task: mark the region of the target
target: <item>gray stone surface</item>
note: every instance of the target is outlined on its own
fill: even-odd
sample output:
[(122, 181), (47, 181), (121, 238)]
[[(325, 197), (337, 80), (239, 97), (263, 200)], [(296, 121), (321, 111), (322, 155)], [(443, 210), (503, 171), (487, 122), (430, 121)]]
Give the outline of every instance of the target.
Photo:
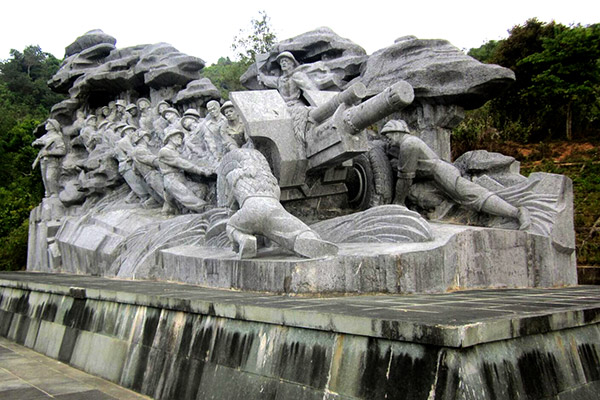
[(220, 100), (220, 94), (218, 90), (209, 79), (205, 78), (200, 79), (189, 82), (185, 88), (177, 93), (174, 103), (178, 105), (182, 104), (185, 109), (190, 107), (200, 109), (207, 103), (212, 100)]
[(120, 49), (115, 48), (116, 40), (99, 30), (91, 31), (79, 38), (67, 48), (67, 55), (56, 75), (50, 80), (49, 85), (54, 89), (61, 92), (70, 94), (72, 98), (82, 103), (88, 95), (97, 91), (108, 91), (117, 95), (127, 90), (138, 89), (143, 92), (147, 91), (145, 85), (156, 88), (178, 85), (184, 86), (190, 82), (200, 78), (199, 71), (204, 67), (204, 63), (201, 59), (183, 54), (169, 44), (161, 43), (150, 45), (143, 45)]
[(324, 238), (335, 243), (400, 243), (425, 242), (433, 240), (433, 235), (430, 225), (418, 213), (409, 210), (402, 206), (392, 205), (387, 205), (371, 208), (364, 211), (345, 216), (334, 218), (314, 224), (311, 227)]
[(49, 399), (72, 400), (86, 399), (91, 400), (121, 400), (150, 399), (149, 397), (138, 394), (115, 384), (81, 371), (42, 355), (47, 353), (49, 357), (56, 359), (58, 355), (48, 354), (45, 350), (32, 351), (26, 347), (33, 347), (27, 343), (23, 346), (0, 336), (0, 398), (7, 400), (11, 399), (20, 400)]
[[(218, 287), (290, 293), (394, 293), (444, 291), (478, 287), (540, 287), (575, 284), (572, 189), (567, 178), (545, 175), (522, 178), (515, 163), (498, 169), (491, 154), (476, 153), (461, 170), (441, 161), (449, 157), (449, 130), (462, 120), (464, 108), (476, 107), (514, 79), (508, 70), (479, 63), (443, 41), (406, 38), (368, 57), (362, 48), (324, 27), (276, 44), (270, 54), (258, 56), (248, 81), (278, 90), (231, 92), (231, 103), (221, 104), (217, 88), (200, 74), (205, 62), (163, 43), (116, 48), (116, 40), (99, 30), (87, 32), (66, 49), (67, 57), (49, 84), (70, 97), (53, 108), (51, 119), (35, 130), (47, 193), (41, 205), (31, 212), (28, 270), (55, 271), (143, 279), (166, 279)], [(405, 194), (392, 172), (399, 165), (388, 142), (369, 129), (397, 117), (403, 117), (421, 140), (430, 157), (416, 157), (418, 163), (435, 161), (447, 178), (414, 185)], [(437, 225), (431, 228), (424, 219), (401, 208), (374, 209), (361, 214), (353, 213), (392, 202), (394, 190), (412, 200), (411, 208), (430, 220), (500, 228), (495, 230)], [(229, 154), (245, 150), (267, 162), (228, 169)], [(43, 139), (53, 135), (64, 142), (64, 150), (50, 156)], [(238, 199), (220, 207), (217, 203), (217, 186), (229, 189)], [(337, 243), (327, 243), (308, 227), (313, 224)], [(532, 228), (523, 234), (514, 230), (527, 227), (526, 209), (531, 211)], [(217, 177), (217, 170), (230, 175)]]
[[(58, 359), (91, 370), (126, 387), (160, 399), (193, 399), (204, 396), (220, 399), (288, 398), (311, 399), (333, 395), (340, 399), (406, 398), (428, 399), (432, 392), (439, 399), (471, 399), (474, 392), (493, 399), (537, 398), (579, 399), (597, 395), (600, 388), (599, 356), (600, 292), (595, 286), (554, 289), (494, 290), (459, 292), (440, 295), (319, 297), (315, 298), (279, 296), (214, 290), (169, 283), (149, 283), (64, 275), (21, 273), (0, 273), (0, 336), (41, 349), (44, 342), (60, 343)], [(65, 327), (62, 334), (49, 326)]]
[(360, 79), (371, 91), (377, 93), (399, 79), (409, 82), (415, 90), (415, 97), (423, 101), (444, 104), (454, 104), (469, 109), (479, 107), (503, 90), (516, 79), (512, 70), (495, 65), (482, 63), (468, 56), (445, 40), (431, 40), (419, 39), (413, 36), (398, 38), (393, 45), (377, 51), (371, 55), (363, 67)]
[[(141, 306), (170, 309), (179, 312), (188, 312), (242, 320), (337, 332), (451, 347), (469, 347), (484, 343), (594, 324), (600, 321), (598, 288), (591, 286), (551, 289), (495, 289), (435, 294), (394, 295), (333, 297), (294, 297), (279, 295), (218, 290), (189, 285), (111, 279), (62, 274), (24, 273), (2, 272), (0, 276), (0, 285), (3, 289), (2, 310), (20, 314), (30, 313), (45, 321), (56, 322), (56, 318), (76, 318), (78, 324), (86, 324), (85, 331), (108, 330), (125, 340), (132, 323), (141, 329), (137, 323), (124, 313), (131, 312), (130, 307)], [(52, 305), (56, 300), (65, 301), (65, 307), (77, 306), (77, 313), (70, 315)], [(14, 341), (18, 333), (24, 343), (28, 332), (19, 332), (17, 326), (4, 325)], [(100, 316), (107, 312), (118, 320), (104, 323)], [(84, 310), (82, 301), (100, 308), (93, 312)], [(82, 296), (72, 297), (75, 289), (82, 290)], [(119, 303), (119, 308), (102, 302)], [(169, 345), (158, 340), (156, 344)], [(91, 336), (82, 340), (92, 340)]]
[(102, 30), (96, 29), (97, 30), (92, 30), (79, 37), (71, 44), (65, 48), (65, 57), (69, 57), (76, 54), (99, 45), (112, 45), (114, 49), (117, 40), (113, 37), (104, 33)]
[(258, 56), (256, 61), (241, 78), (241, 82), (248, 88), (253, 90), (265, 88), (256, 80), (257, 72), (272, 72), (280, 69), (276, 57), (283, 51), (291, 51), (301, 64), (312, 64), (307, 70), (310, 76), (314, 76), (319, 83), (319, 89), (325, 89), (330, 88), (341, 89), (351, 80), (359, 75), (361, 65), (368, 58), (363, 48), (349, 40), (341, 37), (327, 27), (322, 27), (317, 29), (277, 43), (272, 48), (268, 54)]
[[(255, 261), (237, 260), (224, 233), (224, 223), (211, 228), (211, 221), (227, 220), (227, 212), (217, 209), (208, 213), (170, 218), (165, 215), (157, 215), (151, 210), (115, 210), (93, 214), (85, 218), (68, 218), (56, 235), (50, 237), (63, 261), (57, 265), (50, 262), (54, 254), (36, 246), (30, 246), (29, 271), (57, 271), (141, 279), (153, 279), (186, 282), (211, 287), (291, 293), (344, 292), (378, 292), (389, 293), (442, 292), (461, 289), (489, 287), (549, 287), (576, 284), (576, 269), (564, 267), (575, 264), (575, 253), (557, 245), (551, 237), (513, 230), (482, 228), (443, 224), (431, 224), (432, 241), (421, 243), (390, 243), (390, 235), (402, 233), (402, 227), (390, 227), (378, 233), (380, 244), (350, 243), (349, 235), (362, 235), (367, 242), (374, 232), (330, 227), (336, 220), (316, 225), (315, 229), (330, 240), (347, 242), (338, 243), (339, 253), (336, 257), (311, 261), (302, 259), (276, 248), (259, 250)], [(385, 225), (390, 216), (398, 213), (394, 205), (381, 208), (382, 219), (373, 218), (378, 209), (371, 210), (361, 222), (360, 216), (346, 218), (358, 227), (368, 224), (370, 228)], [(49, 239), (47, 222), (32, 223), (32, 236), (38, 241)], [(412, 215), (406, 226), (415, 225), (416, 232), (426, 233), (421, 221)], [(206, 239), (206, 232), (211, 232), (212, 238)]]

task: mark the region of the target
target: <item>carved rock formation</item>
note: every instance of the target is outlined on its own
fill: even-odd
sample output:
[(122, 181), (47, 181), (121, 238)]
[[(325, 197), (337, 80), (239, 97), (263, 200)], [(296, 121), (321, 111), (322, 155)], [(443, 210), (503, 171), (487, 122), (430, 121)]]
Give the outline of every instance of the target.
[(360, 79), (372, 93), (378, 93), (399, 79), (409, 82), (413, 86), (416, 99), (426, 99), (430, 102), (438, 104), (454, 104), (469, 109), (480, 107), (488, 100), (496, 96), (515, 80), (514, 73), (509, 69), (496, 65), (484, 64), (465, 54), (446, 40), (423, 40), (410, 35), (399, 39), (392, 45), (376, 52), (370, 56), (363, 67)]
[(80, 37), (66, 49), (66, 57), (56, 75), (49, 81), (49, 85), (57, 92), (69, 93), (72, 99), (81, 99), (92, 92), (103, 92), (115, 95), (128, 90), (137, 90), (144, 94), (149, 87), (156, 89), (175, 86), (184, 87), (190, 82), (200, 78), (200, 71), (205, 65), (204, 61), (199, 58), (183, 54), (171, 45), (164, 43), (136, 46), (120, 49), (115, 48), (116, 40), (99, 30), (93, 30)]
[(291, 51), (301, 64), (321, 63), (313, 67), (317, 69), (321, 68), (321, 75), (327, 71), (332, 74), (330, 82), (323, 84), (340, 89), (344, 88), (348, 81), (352, 80), (360, 74), (360, 67), (367, 58), (365, 50), (353, 42), (338, 35), (329, 28), (323, 27), (317, 29), (280, 42), (276, 43), (268, 54), (257, 56), (257, 62), (251, 66), (241, 78), (242, 84), (250, 89), (259, 89), (263, 87), (256, 81), (257, 68), (265, 74), (280, 69), (276, 59), (277, 55), (284, 51)]

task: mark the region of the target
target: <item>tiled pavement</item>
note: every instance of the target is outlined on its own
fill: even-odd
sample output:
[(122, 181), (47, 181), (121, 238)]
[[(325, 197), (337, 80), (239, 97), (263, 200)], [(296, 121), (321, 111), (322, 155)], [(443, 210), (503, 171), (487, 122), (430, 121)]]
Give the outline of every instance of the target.
[(137, 400), (150, 399), (149, 397), (143, 396), (100, 378), (93, 376), (35, 352), (6, 339), (0, 336), (0, 400), (28, 400), (49, 399), (72, 400)]

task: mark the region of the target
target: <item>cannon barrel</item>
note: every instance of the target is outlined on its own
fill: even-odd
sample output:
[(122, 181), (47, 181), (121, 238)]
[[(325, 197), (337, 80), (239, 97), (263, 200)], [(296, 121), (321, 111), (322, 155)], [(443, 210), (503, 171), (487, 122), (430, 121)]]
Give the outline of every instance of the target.
[(414, 99), (414, 92), (412, 87), (407, 81), (399, 81), (372, 98), (364, 102), (359, 105), (348, 109), (344, 114), (344, 123), (350, 133), (357, 134), (369, 126), (386, 117), (392, 113), (401, 109), (412, 103)]
[(320, 106), (311, 110), (308, 117), (318, 124), (324, 121), (335, 113), (338, 107), (342, 104), (350, 106), (361, 100), (366, 96), (367, 92), (366, 86), (362, 83), (359, 82), (354, 84), (345, 90), (339, 93), (328, 101)]

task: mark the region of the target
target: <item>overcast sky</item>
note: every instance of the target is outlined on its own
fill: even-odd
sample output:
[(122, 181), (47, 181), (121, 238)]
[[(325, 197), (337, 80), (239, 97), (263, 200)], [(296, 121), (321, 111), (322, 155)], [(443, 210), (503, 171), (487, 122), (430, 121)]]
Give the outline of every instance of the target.
[(545, 22), (553, 20), (565, 24), (580, 23), (584, 25), (600, 22), (600, 0), (504, 0), (492, 1), (458, 0), (392, 1), (368, 0), (364, 1), (266, 0), (229, 1), (225, 0), (168, 1), (106, 0), (94, 2), (63, 0), (15, 0), (1, 4), (2, 16), (0, 20), (0, 59), (8, 59), (11, 47), (21, 51), (28, 45), (35, 44), (59, 58), (64, 57), (64, 49), (79, 36), (92, 29), (101, 29), (117, 39), (117, 47), (163, 42), (169, 43), (184, 53), (202, 58), (209, 65), (216, 62), (220, 56), (232, 56), (231, 44), (241, 28), (249, 28), (251, 18), (258, 18), (258, 11), (264, 10), (271, 19), (271, 26), (281, 41), (322, 26), (328, 26), (339, 35), (359, 44), (370, 54), (393, 43), (396, 38), (407, 35), (413, 35), (423, 39), (444, 38), (463, 50), (478, 47), (487, 41), (506, 38), (508, 29), (533, 17)]

